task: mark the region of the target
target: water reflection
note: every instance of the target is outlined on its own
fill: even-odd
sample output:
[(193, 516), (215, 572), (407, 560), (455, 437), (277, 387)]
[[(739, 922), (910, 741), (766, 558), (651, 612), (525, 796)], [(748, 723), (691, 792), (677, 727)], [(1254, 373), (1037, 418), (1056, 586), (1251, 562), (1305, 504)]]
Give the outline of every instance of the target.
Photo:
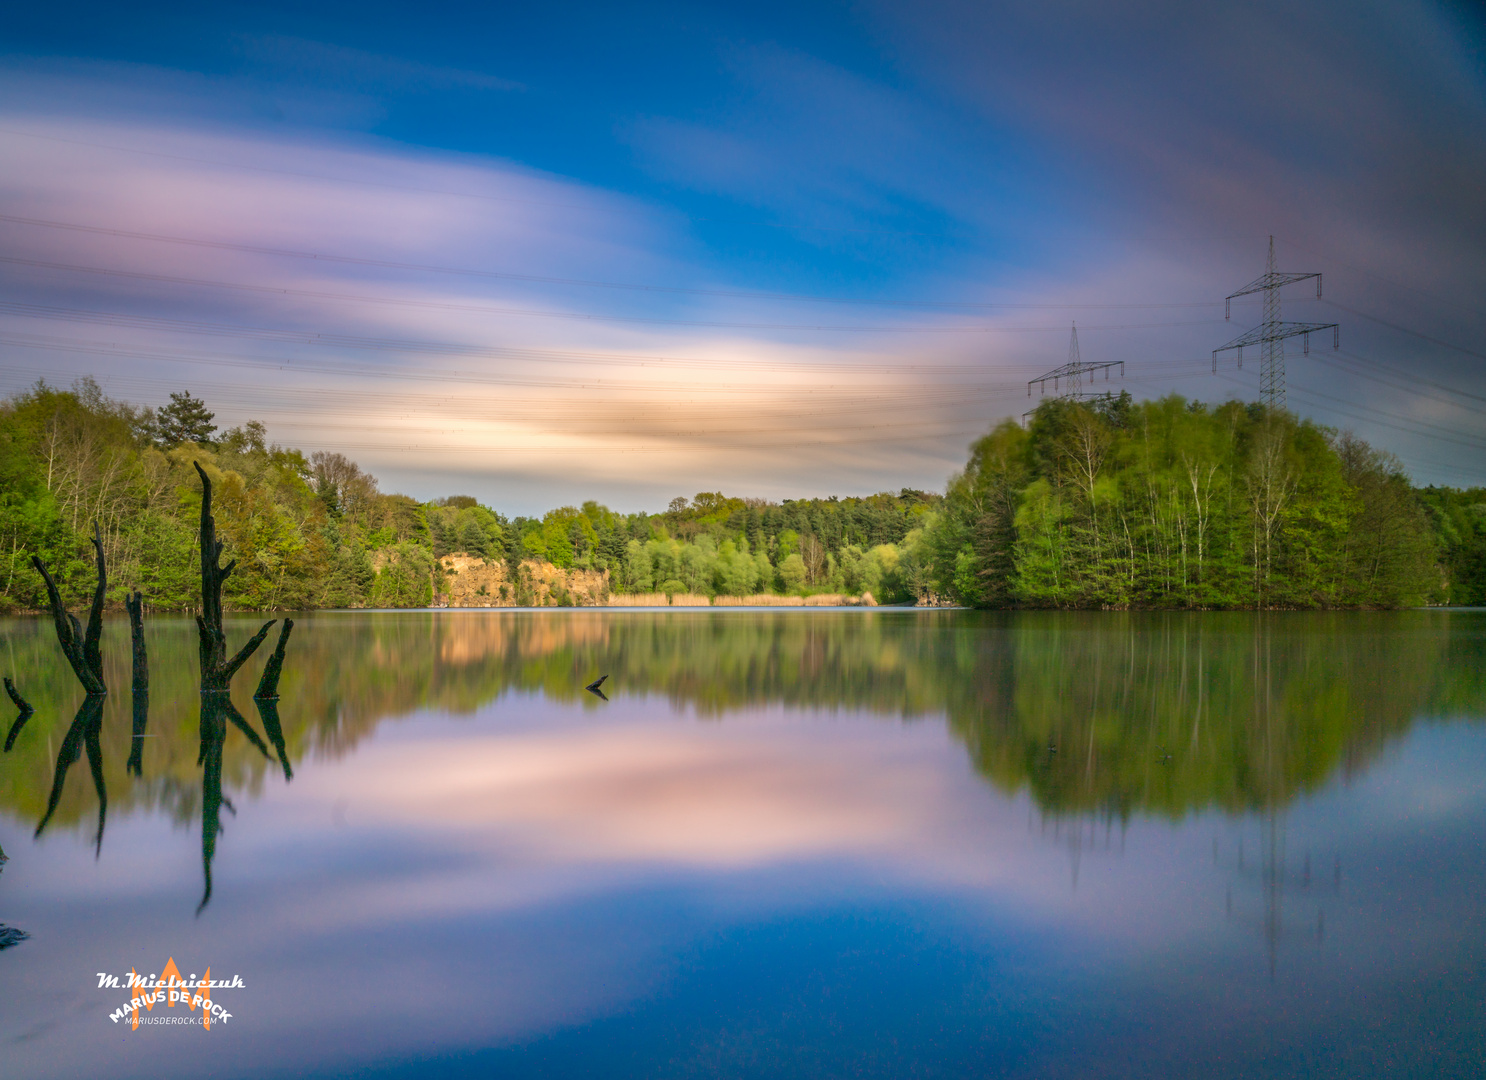
[(135, 777), (143, 777), (143, 755), (144, 741), (148, 736), (149, 690), (136, 688), (131, 693), (132, 714), (130, 754), (126, 766), (126, 772)]
[(34, 712), (33, 708), (20, 694), (8, 675), (4, 680), (4, 686), (8, 696), (18, 710), (18, 715), (9, 728), (4, 744), (4, 752), (9, 753), (21, 731)]
[[(980, 774), (1004, 792), (1028, 791), (1044, 813), (1122, 819), (1135, 812), (1178, 818), (1209, 807), (1235, 812), (1283, 805), (1337, 773), (1355, 773), (1419, 717), (1478, 714), (1486, 700), (1486, 649), (1464, 617), (1426, 613), (1266, 616), (1228, 615), (978, 615), (970, 613), (480, 614), (479, 613), (313, 616), (284, 684), (292, 708), (255, 702), (267, 742), (233, 710), (223, 716), (246, 740), (223, 748), (223, 782), (229, 790), (258, 788), (269, 761), (288, 777), (293, 759), (346, 755), (386, 720), (428, 709), (466, 715), (511, 692), (570, 702), (618, 686), (625, 697), (660, 695), (676, 707), (708, 718), (767, 705), (865, 711), (910, 720), (943, 715)], [(120, 811), (143, 805), (186, 812), (182, 791), (196, 763), (179, 752), (196, 719), (192, 625), (162, 618), (152, 626), (152, 653), (159, 658), (150, 699), (136, 699), (132, 724), (102, 730), (104, 776), (119, 764), (141, 777), (145, 719), (162, 738), (149, 739), (154, 785), (108, 776)], [(6, 628), (16, 660), (45, 711), (68, 709), (64, 667), (36, 621), (10, 621)], [(0, 807), (19, 814), (40, 813), (52, 772), (44, 725), (17, 738)], [(52, 809), (56, 823), (78, 823), (87, 811), (81, 794), (62, 792)], [(108, 747), (128, 737), (127, 753), (114, 758)], [(586, 683), (596, 667), (608, 681)]]
[[(28, 933), (0, 922), (0, 951), (18, 944), (29, 937)], [(2, 847), (0, 849), (0, 871), (3, 871), (4, 865), (8, 860)]]
[[(67, 772), (87, 752), (97, 806), (96, 850), (113, 789), (115, 813), (161, 808), (183, 823), (200, 817), (206, 904), (223, 805), (234, 814), (230, 793), (260, 790), (269, 768), (290, 780), (296, 759), (346, 755), (386, 720), (427, 708), (466, 714), (513, 692), (569, 701), (652, 696), (707, 718), (765, 705), (861, 710), (908, 720), (942, 715), (980, 775), (1004, 793), (1026, 792), (1057, 835), (1067, 836), (1075, 887), (1082, 847), (1137, 813), (1178, 819), (1205, 809), (1266, 812), (1277, 836), (1264, 891), (1266, 938), (1281, 933), (1283, 807), (1338, 772), (1355, 773), (1421, 716), (1479, 713), (1484, 700), (1482, 642), (1462, 616), (1412, 613), (1346, 616), (900, 613), (584, 613), (531, 615), (460, 613), (314, 615), (285, 681), (287, 698), (254, 697), (261, 735), (226, 693), (200, 694), (192, 682), (194, 627), (184, 620), (156, 620), (149, 629), (156, 670), (154, 691), (136, 685), (129, 723), (110, 723), (105, 698), (86, 698), (51, 761), (47, 725), (12, 728), (12, 762), (0, 795), (0, 810), (41, 816), (39, 829), (83, 823), (92, 802)], [(5, 625), (13, 653), (44, 709), (60, 713), (68, 691), (66, 665), (39, 621), (12, 620)], [(286, 621), (258, 688), (276, 690), (291, 622)], [(104, 648), (105, 668), (122, 665), (129, 649)], [(196, 755), (183, 754), (194, 718)], [(118, 638), (129, 628), (111, 622), (108, 634)]]
[(197, 908), (198, 915), (210, 901), (212, 893), (212, 863), (215, 856), (217, 838), (222, 833), (221, 812), (223, 805), (235, 816), (236, 811), (230, 799), (225, 797), (222, 790), (222, 767), (227, 718), (231, 703), (226, 694), (202, 693), (200, 697), (200, 742), (197, 763), (202, 771), (202, 809), (201, 844), (204, 887), (202, 898)]
[[(1279, 1047), (1340, 1060), (1351, 1043), (1396, 1052), (1378, 1019), (1461, 1008), (1475, 985), (1449, 971), (1478, 970), (1480, 869), (1454, 861), (1478, 848), (1486, 751), (1479, 732), (1427, 720), (1481, 715), (1483, 618), (1424, 614), (1296, 617), (927, 613), (494, 613), (321, 614), (304, 619), (279, 700), (206, 694), (194, 685), (192, 625), (166, 619), (147, 629), (154, 670), (142, 740), (125, 701), (106, 702), (96, 740), (114, 821), (101, 865), (54, 842), (67, 826), (92, 841), (95, 791), (81, 775), (66, 777), (35, 860), (2, 897), (34, 940), (3, 959), (42, 994), (0, 1026), (25, 1075), (78, 1075), (107, 1062), (129, 1076), (159, 1065), (119, 1059), (116, 1034), (89, 1019), (35, 1037), (78, 972), (129, 945), (128, 957), (201, 956), (256, 981), (235, 1075), (345, 1075), (375, 1061), (431, 1061), (427, 1075), (482, 1046), (506, 1048), (468, 1075), (662, 1075), (669, 1060), (770, 1074), (1006, 1075), (998, 1049), (1024, 1038), (1021, 1075), (1122, 1075), (1304, 1074), (1263, 1057)], [(2, 645), (39, 710), (0, 769), (0, 822), (43, 814), (79, 690), (51, 641), (11, 621)], [(1393, 986), (1443, 986), (1450, 994), (1400, 1009), (1382, 1000)], [(218, 1048), (179, 1040), (177, 1066), (212, 1069)], [(124, 626), (109, 626), (104, 655), (126, 661)], [(173, 816), (185, 838), (120, 814)], [(569, 1068), (547, 1067), (546, 1047), (567, 1045)], [(448, 1008), (478, 985), (481, 1008)], [(324, 996), (327, 971), (344, 986)]]
[[(1263, 939), (1267, 955), (1269, 978), (1275, 980), (1279, 950), (1284, 941), (1300, 941), (1318, 945), (1324, 941), (1325, 915), (1324, 900), (1340, 896), (1342, 875), (1340, 855), (1331, 855), (1332, 873), (1324, 878), (1312, 874), (1312, 853), (1305, 851), (1298, 873), (1290, 872), (1286, 849), (1287, 827), (1284, 813), (1271, 808), (1262, 815), (1259, 863), (1246, 862), (1243, 841), (1239, 839), (1233, 871), (1225, 894), (1225, 913), (1229, 919), (1246, 926)], [(1287, 905), (1298, 908), (1307, 905), (1315, 916), (1304, 915), (1297, 921), (1285, 915)], [(1213, 848), (1213, 865), (1220, 865), (1219, 845), (1215, 838)], [(1249, 894), (1235, 901), (1234, 884)], [(1257, 903), (1251, 895), (1257, 891)]]
[(100, 736), (102, 726), (104, 697), (89, 693), (85, 698), (65, 736), (56, 757), (52, 783), (45, 811), (35, 830), (35, 837), (40, 837), (56, 810), (62, 794), (68, 772), (86, 751), (97, 801), (97, 826), (94, 844), (96, 857), (101, 848), (108, 803)]
[[(212, 897), (212, 867), (218, 836), (225, 832), (220, 818), (223, 806), (235, 817), (237, 808), (223, 791), (223, 758), (228, 723), (240, 731), (267, 761), (273, 759), (264, 741), (237, 709), (227, 693), (205, 692), (200, 695), (200, 721), (197, 763), (201, 770), (202, 813), (201, 842), (204, 889), (197, 913), (206, 907)], [(287, 782), (292, 776), (277, 712), (277, 700), (257, 700), (260, 718), (276, 751)]]
[(293, 772), (279, 715), (279, 699), (275, 697), (271, 698), (255, 697), (254, 701), (264, 730), (274, 748), (286, 782), (292, 780)]

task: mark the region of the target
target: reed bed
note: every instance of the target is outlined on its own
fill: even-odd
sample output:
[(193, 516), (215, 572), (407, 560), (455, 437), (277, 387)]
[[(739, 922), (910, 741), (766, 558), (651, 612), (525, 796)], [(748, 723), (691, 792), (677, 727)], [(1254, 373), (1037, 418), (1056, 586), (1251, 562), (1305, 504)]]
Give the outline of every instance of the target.
[(663, 593), (645, 594), (610, 594), (607, 606), (622, 607), (694, 607), (709, 606), (790, 607), (877, 606), (870, 592), (859, 597), (842, 594), (820, 594), (803, 597), (762, 594), (747, 596), (718, 596), (710, 598), (702, 594), (675, 594), (669, 597)]

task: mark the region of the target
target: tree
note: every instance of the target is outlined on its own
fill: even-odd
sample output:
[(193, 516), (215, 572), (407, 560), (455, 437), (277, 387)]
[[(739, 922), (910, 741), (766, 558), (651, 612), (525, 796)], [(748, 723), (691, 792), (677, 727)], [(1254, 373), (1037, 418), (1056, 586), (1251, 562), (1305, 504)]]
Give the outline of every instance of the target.
[(157, 411), (154, 425), (157, 440), (165, 446), (172, 447), (188, 442), (209, 445), (217, 428), (212, 422), (215, 414), (207, 410), (204, 401), (192, 397), (188, 391), (171, 392), (170, 403)]
[(244, 425), (230, 429), (223, 434), (220, 444), (223, 450), (236, 454), (257, 453), (267, 453), (267, 436), (266, 427), (261, 421), (249, 420)]

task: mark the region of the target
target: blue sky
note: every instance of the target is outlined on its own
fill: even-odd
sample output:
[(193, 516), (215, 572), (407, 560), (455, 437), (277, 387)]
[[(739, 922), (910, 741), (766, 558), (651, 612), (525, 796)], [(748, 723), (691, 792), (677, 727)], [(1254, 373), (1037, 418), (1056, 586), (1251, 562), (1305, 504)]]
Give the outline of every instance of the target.
[(1486, 266), (1486, 81), (1478, 15), (1442, 4), (1106, 5), (1071, 3), (882, 5), (210, 5), (49, 5), (18, 13), (0, 33), (0, 247), (8, 309), (0, 310), (0, 391), (93, 373), (112, 395), (152, 404), (187, 386), (229, 423), (259, 417), (284, 444), (346, 451), (394, 488), (424, 497), (464, 490), (514, 513), (595, 496), (626, 510), (713, 488), (773, 498), (941, 485), (976, 433), (1027, 408), (1026, 381), (1067, 359), (1069, 323), (1078, 320), (1083, 358), (1124, 360), (1131, 393), (1255, 398), (1256, 363), (1210, 375), (1209, 353), (1258, 319), (1248, 304), (1223, 321), (1221, 298), (1260, 273), (1270, 233), (1284, 269), (1325, 271), (1326, 299), (1287, 293), (1287, 318), (1343, 323), (1343, 352), (1290, 356), (1291, 408), (1395, 450), (1420, 481), (1486, 481), (1486, 323), (1478, 293)]

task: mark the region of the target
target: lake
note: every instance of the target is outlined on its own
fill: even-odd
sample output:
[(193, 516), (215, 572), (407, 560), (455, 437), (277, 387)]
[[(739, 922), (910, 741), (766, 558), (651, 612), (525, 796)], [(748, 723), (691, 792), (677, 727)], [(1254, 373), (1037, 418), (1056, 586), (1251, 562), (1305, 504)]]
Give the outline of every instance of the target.
[[(146, 715), (130, 700), (128, 621), (109, 621), (103, 635), (109, 698), (90, 713), (47, 619), (0, 619), (0, 666), (36, 709), (0, 762), (0, 922), (30, 935), (0, 954), (0, 1075), (10, 1078), (155, 1075), (441, 1077), (1461, 1077), (1486, 1074), (1486, 613), (978, 613), (959, 610), (699, 610), (322, 612), (297, 617), (276, 707), (250, 698), (273, 638), (235, 678), (233, 706), (202, 709), (194, 623), (178, 616), (147, 620), (151, 686)], [(129, 975), (220, 983), (208, 1009), (165, 1001), (127, 1012)], [(229, 653), (263, 620), (228, 617)]]

